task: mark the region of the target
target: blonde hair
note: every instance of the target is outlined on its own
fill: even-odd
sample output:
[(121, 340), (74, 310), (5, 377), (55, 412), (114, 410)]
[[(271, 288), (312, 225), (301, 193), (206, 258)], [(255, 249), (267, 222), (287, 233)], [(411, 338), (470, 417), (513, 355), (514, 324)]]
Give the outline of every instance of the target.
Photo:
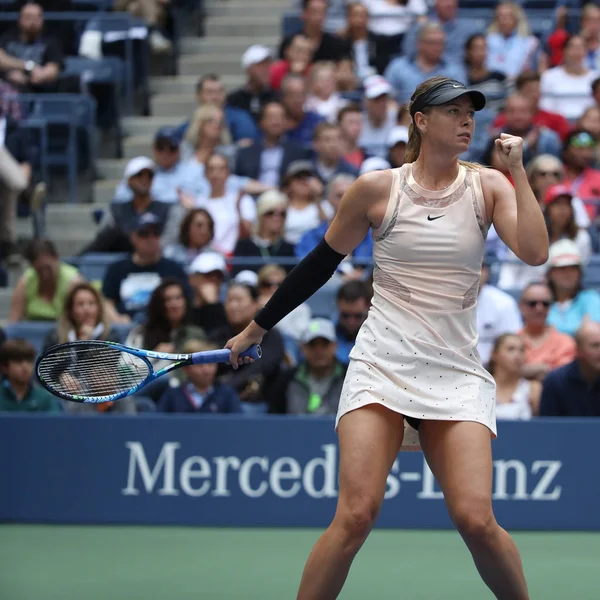
[(74, 300), (77, 293), (81, 291), (89, 291), (94, 297), (98, 306), (98, 321), (96, 325), (100, 323), (105, 327), (100, 339), (104, 339), (108, 333), (109, 329), (109, 322), (107, 318), (103, 296), (94, 286), (87, 282), (82, 281), (73, 285), (66, 297), (63, 309), (58, 322), (57, 331), (59, 343), (64, 343), (68, 341), (68, 333), (72, 330), (76, 328), (72, 315)]
[(547, 154), (541, 154), (529, 161), (526, 167), (526, 173), (531, 184), (532, 178), (536, 171), (540, 170), (542, 164), (550, 164), (553, 166), (550, 168), (555, 168), (561, 172), (564, 176), (564, 166), (562, 162), (558, 158), (553, 155)]
[(207, 104), (200, 107), (196, 110), (188, 127), (185, 136), (185, 141), (190, 144), (195, 149), (199, 141), (201, 132), (203, 127), (206, 122), (214, 118), (222, 117), (223, 121), (223, 129), (219, 143), (222, 145), (228, 145), (232, 143), (231, 135), (224, 122), (225, 116), (223, 110), (217, 106), (211, 104)]
[[(419, 130), (412, 117), (409, 126), (409, 139), (407, 145), (405, 156), (405, 163), (414, 163), (418, 158), (420, 153), (422, 138)], [(415, 90), (407, 107), (409, 114), (412, 106), (418, 98), (440, 84), (452, 80), (446, 76), (437, 75), (419, 84)], [(471, 170), (477, 170), (483, 167), (476, 163), (459, 160), (460, 164)], [(422, 112), (426, 113), (430, 107), (425, 107)]]
[(274, 264), (267, 264), (259, 269), (258, 274), (258, 278), (257, 287), (259, 287), (263, 284), (273, 275), (280, 275), (284, 277), (286, 276), (286, 271), (280, 265)]
[(531, 35), (530, 27), (524, 11), (521, 6), (514, 2), (509, 1), (505, 1), (497, 4), (493, 20), (488, 30), (489, 33), (498, 33), (499, 31), (497, 20), (498, 8), (505, 6), (509, 6), (512, 10), (516, 24), (515, 29), (519, 37), (527, 37)]

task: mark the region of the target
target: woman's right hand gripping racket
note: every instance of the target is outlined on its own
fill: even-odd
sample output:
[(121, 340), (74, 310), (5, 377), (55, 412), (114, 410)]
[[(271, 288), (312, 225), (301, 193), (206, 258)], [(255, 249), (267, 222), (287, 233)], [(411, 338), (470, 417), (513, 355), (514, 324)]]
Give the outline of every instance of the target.
[(246, 363), (245, 355), (252, 347), (257, 346), (261, 343), (266, 331), (254, 322), (253, 320), (241, 333), (229, 340), (224, 346), (230, 353), (229, 361), (235, 370), (240, 365)]

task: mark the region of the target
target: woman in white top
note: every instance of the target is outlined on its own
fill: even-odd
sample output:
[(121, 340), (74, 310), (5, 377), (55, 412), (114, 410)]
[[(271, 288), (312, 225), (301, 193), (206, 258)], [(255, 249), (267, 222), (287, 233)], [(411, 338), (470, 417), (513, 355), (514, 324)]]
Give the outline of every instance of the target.
[(540, 88), (541, 94), (540, 109), (548, 111), (558, 113), (570, 120), (574, 120), (580, 117), (586, 109), (594, 103), (591, 86), (592, 82), (600, 75), (597, 71), (590, 70), (586, 64), (586, 49), (584, 41), (580, 35), (573, 35), (566, 40), (563, 51), (563, 60), (562, 65), (555, 67), (544, 72), (541, 77)]
[(339, 110), (348, 104), (348, 101), (343, 99), (336, 89), (336, 67), (334, 62), (321, 61), (314, 64), (311, 69), (309, 76), (309, 94), (304, 108), (308, 111), (312, 111), (324, 117), (329, 123), (336, 123)]
[(339, 406), (337, 425), (340, 449), (338, 506), (332, 523), (314, 547), (305, 568), (297, 600), (337, 599), (353, 560), (374, 525), (385, 494), (387, 477), (400, 448), (420, 446), (441, 488), (450, 515), (466, 543), (483, 580), (498, 599), (529, 600), (529, 596), (517, 547), (495, 520), (491, 498), (493, 470), (491, 440), (495, 435), (495, 384), (477, 356), (476, 301), (487, 230), (492, 222), (503, 241), (525, 262), (542, 265), (548, 258), (548, 240), (544, 219), (522, 164), (523, 139), (503, 133), (497, 141), (514, 183), (514, 187), (497, 171), (459, 162), (458, 157), (468, 149), (473, 134), (475, 110), (482, 110), (486, 101), (482, 93), (466, 89), (462, 83), (438, 75), (418, 85), (409, 107), (412, 120), (405, 166), (362, 176), (349, 188), (323, 240), (292, 272), (244, 331), (227, 342), (234, 368), (239, 365), (239, 353), (262, 339), (266, 331), (323, 285), (346, 255), (352, 252), (372, 227), (374, 239), (374, 294), (371, 307), (353, 348)]
[(496, 339), (492, 351), (491, 359), (488, 364), (488, 370), (494, 378), (496, 385), (496, 418), (504, 420), (527, 420), (538, 413), (541, 390), (541, 383), (537, 381), (529, 381), (523, 378), (521, 374), (525, 359), (525, 345), (519, 336), (514, 334), (503, 334)]

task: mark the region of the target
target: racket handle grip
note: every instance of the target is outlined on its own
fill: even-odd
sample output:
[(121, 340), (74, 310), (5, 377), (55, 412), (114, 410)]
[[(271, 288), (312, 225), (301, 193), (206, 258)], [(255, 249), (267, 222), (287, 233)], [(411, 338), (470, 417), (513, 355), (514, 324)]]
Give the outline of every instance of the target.
[[(212, 351), (204, 352), (200, 352), (192, 354), (192, 364), (201, 364), (221, 362), (228, 362), (230, 357), (231, 352), (228, 348), (227, 349)], [(262, 358), (262, 350), (259, 344), (254, 344), (247, 349), (247, 350), (240, 354), (240, 358), (249, 357), (256, 360)]]
[(240, 354), (240, 357), (249, 357), (256, 360), (262, 358), (262, 347), (258, 344), (254, 344), (245, 351)]

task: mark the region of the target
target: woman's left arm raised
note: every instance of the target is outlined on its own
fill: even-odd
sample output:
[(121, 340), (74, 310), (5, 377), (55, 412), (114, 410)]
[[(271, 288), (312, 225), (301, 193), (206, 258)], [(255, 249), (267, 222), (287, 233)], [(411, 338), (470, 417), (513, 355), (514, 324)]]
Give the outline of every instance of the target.
[(482, 187), (486, 196), (491, 195), (493, 202), (492, 221), (499, 236), (521, 261), (533, 266), (542, 265), (547, 261), (549, 241), (545, 221), (537, 200), (530, 186), (522, 160), (523, 150), (523, 138), (502, 133), (495, 143), (501, 160), (507, 168), (514, 182), (514, 188), (500, 172), (488, 168), (482, 174)]

